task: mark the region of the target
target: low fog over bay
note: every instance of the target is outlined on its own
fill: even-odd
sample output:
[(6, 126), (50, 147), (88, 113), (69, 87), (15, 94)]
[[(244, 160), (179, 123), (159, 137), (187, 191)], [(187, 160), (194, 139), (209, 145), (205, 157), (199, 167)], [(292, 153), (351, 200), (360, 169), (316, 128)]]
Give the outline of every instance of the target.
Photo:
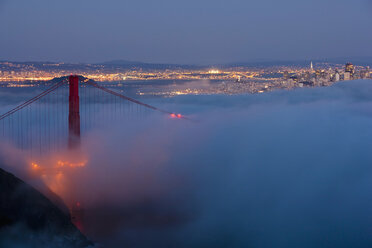
[[(191, 120), (170, 119), (158, 114), (152, 114), (143, 121), (121, 119), (111, 124), (109, 129), (91, 129), (83, 139), (82, 149), (89, 161), (85, 167), (65, 175), (64, 185), (66, 192), (60, 197), (67, 203), (72, 196), (80, 201), (85, 210), (85, 234), (92, 240), (106, 247), (326, 247), (370, 247), (372, 243), (372, 195), (370, 191), (372, 184), (372, 80), (361, 80), (338, 83), (331, 87), (298, 89), (291, 91), (276, 91), (268, 93), (229, 96), (223, 95), (212, 95), (204, 96), (190, 95), (167, 98), (149, 98), (142, 100), (150, 104), (187, 115)], [(21, 151), (7, 146), (0, 159), (7, 169), (34, 185), (38, 179), (29, 176), (23, 170), (27, 165)]]

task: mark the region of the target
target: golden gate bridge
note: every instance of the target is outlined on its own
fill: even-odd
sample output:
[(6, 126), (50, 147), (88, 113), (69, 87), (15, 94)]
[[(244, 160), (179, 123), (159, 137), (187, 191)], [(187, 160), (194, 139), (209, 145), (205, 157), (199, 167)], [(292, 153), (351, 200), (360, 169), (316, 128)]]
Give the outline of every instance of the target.
[(188, 119), (181, 115), (158, 108), (122, 94), (101, 85), (92, 80), (81, 76), (72, 75), (50, 81), (49, 87), (30, 99), (18, 105), (0, 116), (0, 150), (7, 152), (8, 147), (15, 148), (21, 151), (21, 155), (26, 161), (30, 175), (39, 177), (50, 190), (60, 196), (69, 209), (72, 222), (81, 230), (83, 229), (84, 213), (74, 189), (75, 182), (67, 177), (72, 170), (78, 173), (75, 169), (85, 167), (88, 161), (87, 157), (80, 149), (82, 134), (92, 129), (110, 126), (113, 122), (133, 119), (143, 121), (149, 112), (157, 112), (167, 115), (171, 118)]
[(2, 143), (10, 144), (19, 149), (24, 150), (29, 152), (31, 156), (40, 156), (47, 152), (57, 151), (66, 147), (73, 149), (79, 146), (82, 134), (80, 133), (89, 131), (94, 125), (107, 124), (119, 117), (136, 118), (143, 118), (150, 111), (155, 111), (167, 115), (172, 118), (188, 119), (180, 114), (164, 110), (127, 96), (103, 86), (90, 79), (80, 76), (72, 75), (70, 76), (52, 80), (52, 85), (47, 89), (21, 104), (13, 108), (0, 116), (0, 135)]

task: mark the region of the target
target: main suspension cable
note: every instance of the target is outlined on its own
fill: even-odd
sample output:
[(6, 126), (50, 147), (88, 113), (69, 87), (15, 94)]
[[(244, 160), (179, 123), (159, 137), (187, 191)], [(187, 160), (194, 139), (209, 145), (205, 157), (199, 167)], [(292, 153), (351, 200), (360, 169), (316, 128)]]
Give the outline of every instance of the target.
[(55, 90), (61, 86), (65, 83), (66, 83), (65, 81), (61, 81), (50, 88), (46, 90), (38, 95), (23, 103), (9, 111), (0, 116), (0, 121), (11, 115), (24, 108), (28, 106), (38, 100), (42, 98)]

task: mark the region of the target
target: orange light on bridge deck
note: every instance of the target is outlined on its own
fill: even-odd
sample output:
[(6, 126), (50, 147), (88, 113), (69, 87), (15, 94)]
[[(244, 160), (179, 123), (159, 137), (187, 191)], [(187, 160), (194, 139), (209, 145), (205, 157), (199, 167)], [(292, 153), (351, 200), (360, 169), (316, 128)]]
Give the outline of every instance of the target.
[(40, 168), (41, 167), (37, 164), (33, 162), (31, 163), (32, 169), (36, 170)]
[(72, 163), (64, 161), (59, 160), (58, 162), (57, 160), (57, 166), (59, 167), (63, 167), (67, 166), (72, 168), (77, 167), (83, 167), (85, 166), (87, 162), (86, 161), (78, 163)]
[(31, 173), (35, 175), (36, 176), (43, 176), (46, 172), (46, 168), (41, 165), (35, 162), (31, 162), (30, 165), (30, 167)]
[(180, 114), (177, 115), (178, 118), (182, 118), (182, 115)]

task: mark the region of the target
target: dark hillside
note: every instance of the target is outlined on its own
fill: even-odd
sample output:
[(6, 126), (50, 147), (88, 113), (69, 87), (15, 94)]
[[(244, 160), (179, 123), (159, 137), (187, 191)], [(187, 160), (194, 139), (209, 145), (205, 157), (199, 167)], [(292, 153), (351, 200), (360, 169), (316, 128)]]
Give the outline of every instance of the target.
[(0, 170), (0, 247), (87, 247), (92, 245), (71, 222), (68, 214), (64, 213), (43, 195), (36, 190), (13, 175), (1, 169)]

